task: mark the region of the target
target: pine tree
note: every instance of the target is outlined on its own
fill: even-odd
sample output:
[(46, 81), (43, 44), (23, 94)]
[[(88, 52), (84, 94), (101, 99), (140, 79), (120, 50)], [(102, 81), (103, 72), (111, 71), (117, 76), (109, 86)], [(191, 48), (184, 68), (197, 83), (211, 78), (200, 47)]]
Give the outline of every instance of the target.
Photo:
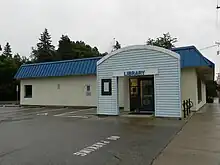
[(12, 58), (12, 52), (10, 44), (7, 42), (4, 48), (4, 50), (2, 56), (6, 57), (7, 58)]
[(37, 43), (37, 48), (32, 48), (32, 55), (31, 55), (33, 59), (37, 62), (45, 62), (54, 60), (55, 52), (55, 48), (52, 44), (51, 36), (46, 28), (43, 33), (41, 35), (39, 39), (39, 41), (41, 42)]

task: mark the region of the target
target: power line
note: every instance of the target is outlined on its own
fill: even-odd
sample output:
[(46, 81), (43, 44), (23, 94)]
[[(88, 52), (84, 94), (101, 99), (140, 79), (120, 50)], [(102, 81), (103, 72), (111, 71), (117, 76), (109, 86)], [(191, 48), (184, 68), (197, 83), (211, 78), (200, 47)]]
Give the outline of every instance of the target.
[(218, 45), (215, 44), (215, 45), (208, 46), (201, 49), (199, 50), (204, 50), (218, 46)]

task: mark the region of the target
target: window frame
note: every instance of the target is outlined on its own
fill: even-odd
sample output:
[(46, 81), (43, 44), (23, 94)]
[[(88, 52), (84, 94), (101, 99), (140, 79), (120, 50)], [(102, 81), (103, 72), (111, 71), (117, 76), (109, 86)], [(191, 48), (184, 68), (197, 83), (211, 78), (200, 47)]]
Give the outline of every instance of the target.
[[(101, 82), (101, 95), (104, 96), (111, 96), (112, 94), (112, 80), (110, 79), (102, 79)], [(108, 84), (108, 89), (110, 90), (106, 91), (105, 91), (104, 87), (107, 82)]]
[(86, 90), (85, 88), (86, 96), (91, 96), (91, 85), (85, 85)]
[(91, 92), (91, 85), (86, 85), (86, 92)]
[[(33, 96), (33, 86), (31, 85), (24, 85), (24, 98), (32, 98)], [(27, 89), (27, 88), (32, 88), (28, 90)], [(26, 92), (29, 91), (28, 93)], [(31, 92), (30, 93), (30, 91), (31, 91)]]

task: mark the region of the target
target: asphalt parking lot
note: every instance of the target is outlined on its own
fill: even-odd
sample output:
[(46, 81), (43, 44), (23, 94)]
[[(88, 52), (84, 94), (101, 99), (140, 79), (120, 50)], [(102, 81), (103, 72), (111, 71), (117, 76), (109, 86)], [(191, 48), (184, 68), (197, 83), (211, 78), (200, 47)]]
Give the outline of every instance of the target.
[(0, 165), (71, 165), (75, 164), (80, 165), (114, 165), (118, 164), (127, 165), (146, 165), (151, 164), (153, 159), (157, 156), (183, 126), (185, 121), (166, 119), (138, 118), (112, 117), (99, 117), (94, 115), (96, 110), (92, 109), (55, 108), (49, 108), (39, 107), (35, 108), (17, 107), (0, 107)]

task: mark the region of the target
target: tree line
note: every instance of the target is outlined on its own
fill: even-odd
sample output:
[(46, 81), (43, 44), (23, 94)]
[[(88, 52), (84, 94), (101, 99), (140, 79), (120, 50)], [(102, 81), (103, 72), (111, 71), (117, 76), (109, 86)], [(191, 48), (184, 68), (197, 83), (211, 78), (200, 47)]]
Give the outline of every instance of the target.
[[(103, 56), (107, 54), (107, 52), (103, 53), (100, 53), (97, 47), (92, 47), (84, 42), (82, 41), (73, 41), (66, 35), (62, 35), (58, 43), (58, 48), (56, 49), (52, 43), (52, 39), (47, 29), (46, 29), (40, 34), (39, 41), (34, 48), (33, 46), (32, 49), (30, 57), (22, 56), (17, 53), (13, 54), (11, 46), (9, 42), (6, 43), (3, 49), (0, 44), (0, 101), (13, 101), (17, 99), (16, 87), (20, 83), (13, 78), (19, 68), (22, 64), (33, 63), (44, 62), (64, 60), (68, 60), (80, 58), (87, 58), (92, 57)], [(112, 50), (120, 49), (122, 47), (117, 40), (114, 46), (112, 46)]]
[(97, 47), (92, 47), (84, 42), (82, 41), (73, 41), (66, 35), (62, 35), (58, 43), (58, 49), (56, 50), (54, 45), (52, 45), (52, 41), (51, 36), (46, 28), (43, 33), (42, 33), (36, 46), (37, 47), (32, 47), (32, 51), (30, 57), (32, 62), (46, 62), (51, 61), (68, 60), (80, 58), (84, 58), (100, 56), (102, 55), (99, 51)]
[[(23, 64), (30, 63), (47, 62), (51, 61), (68, 60), (82, 58), (87, 58), (92, 57), (103, 56), (108, 54), (107, 52), (103, 53), (100, 53), (97, 47), (92, 47), (84, 42), (82, 41), (74, 41), (70, 39), (68, 35), (62, 35), (58, 43), (58, 48), (56, 49), (52, 42), (52, 38), (47, 29), (45, 29), (40, 35), (38, 43), (33, 47), (31, 49), (31, 54), (29, 57), (23, 56), (17, 53), (13, 53), (11, 46), (9, 42), (7, 42), (2, 50), (0, 45), (0, 52), (2, 52), (0, 55), (0, 101), (11, 101), (17, 99), (16, 90), (16, 86), (20, 83), (13, 78), (17, 71), (19, 67)], [(161, 37), (154, 39), (149, 38), (146, 44), (151, 45), (160, 46), (169, 49), (173, 47), (175, 42), (177, 42), (177, 38), (172, 38), (168, 32)], [(112, 46), (112, 51), (114, 51), (121, 48), (121, 44), (117, 40)]]

